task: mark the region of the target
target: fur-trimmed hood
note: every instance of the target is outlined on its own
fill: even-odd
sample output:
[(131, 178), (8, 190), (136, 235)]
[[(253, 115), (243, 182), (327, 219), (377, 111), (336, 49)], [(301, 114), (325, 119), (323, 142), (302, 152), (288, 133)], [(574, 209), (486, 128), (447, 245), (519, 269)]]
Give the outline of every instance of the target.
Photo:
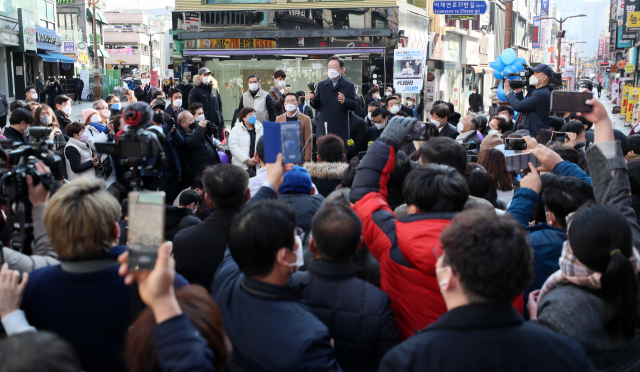
[[(202, 81), (199, 75), (195, 75), (194, 77), (193, 75), (193, 80), (194, 84), (196, 87), (201, 85), (202, 83)], [(211, 77), (211, 83), (213, 88), (217, 89), (218, 87), (218, 83), (216, 79), (212, 76)]]
[(348, 168), (348, 164), (343, 162), (321, 162), (317, 163), (304, 163), (304, 167), (309, 173), (312, 178), (325, 181), (332, 180), (342, 180), (344, 171)]

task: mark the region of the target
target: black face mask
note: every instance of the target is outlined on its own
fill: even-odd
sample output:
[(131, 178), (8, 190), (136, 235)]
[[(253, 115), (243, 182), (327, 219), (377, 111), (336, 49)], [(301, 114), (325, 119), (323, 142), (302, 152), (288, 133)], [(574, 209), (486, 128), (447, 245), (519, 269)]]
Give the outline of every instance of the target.
[(189, 125), (189, 129), (193, 130), (194, 129), (197, 127), (197, 123), (195, 122), (194, 122)]
[(492, 106), (495, 107), (497, 106), (497, 103), (492, 103)]
[(156, 112), (158, 113), (154, 113), (153, 120), (155, 123), (162, 124), (164, 121), (164, 114), (161, 112)]
[(305, 98), (300, 98), (300, 103), (304, 103), (305, 102)]

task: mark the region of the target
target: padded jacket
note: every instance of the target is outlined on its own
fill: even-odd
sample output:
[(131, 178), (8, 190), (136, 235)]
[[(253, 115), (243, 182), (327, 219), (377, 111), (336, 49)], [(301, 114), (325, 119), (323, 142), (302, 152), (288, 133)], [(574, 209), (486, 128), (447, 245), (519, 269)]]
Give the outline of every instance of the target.
[(342, 263), (319, 259), (313, 259), (309, 265), (309, 271), (296, 273), (292, 284), (299, 282), (304, 285), (303, 298), (309, 305), (312, 311), (327, 327), (335, 343), (336, 357), (344, 371), (376, 371), (385, 353), (400, 341), (390, 300), (387, 294), (366, 281), (356, 278), (356, 268), (350, 263)]
[(217, 150), (210, 137), (205, 134), (205, 129), (198, 125), (194, 130), (190, 132), (177, 125), (176, 127), (184, 139), (184, 145), (179, 150), (179, 154), (181, 161), (184, 165), (182, 168), (184, 172), (186, 166), (191, 178), (201, 175), (205, 168), (210, 165), (221, 163)]
[(512, 92), (506, 97), (509, 104), (513, 109), (523, 115), (521, 122), (530, 133), (532, 137), (536, 137), (540, 129), (549, 129), (549, 117), (551, 93), (547, 87), (543, 87), (532, 91), (529, 97), (524, 98), (521, 92), (516, 95)]
[(189, 105), (196, 103), (201, 103), (203, 106), (203, 111), (206, 119), (211, 123), (216, 125), (219, 132), (214, 134), (216, 138), (221, 139), (224, 135), (224, 122), (222, 108), (222, 103), (220, 94), (217, 88), (217, 81), (212, 78), (211, 84), (206, 84), (202, 83), (200, 76), (196, 75), (193, 79), (194, 83), (194, 87), (190, 91), (188, 97)]

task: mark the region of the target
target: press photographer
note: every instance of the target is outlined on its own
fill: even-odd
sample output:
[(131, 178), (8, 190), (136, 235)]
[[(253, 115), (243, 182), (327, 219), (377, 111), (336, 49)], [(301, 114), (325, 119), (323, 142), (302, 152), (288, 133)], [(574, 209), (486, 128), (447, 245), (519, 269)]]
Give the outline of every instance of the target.
[(536, 136), (539, 130), (549, 128), (551, 89), (549, 84), (554, 75), (552, 68), (545, 64), (541, 64), (536, 67), (531, 67), (530, 70), (534, 74), (528, 78), (529, 85), (536, 88), (530, 91), (526, 98), (523, 94), (523, 88), (519, 88), (512, 92), (510, 83), (508, 79), (504, 81), (504, 89), (509, 105), (521, 114), (516, 122), (516, 129), (519, 124), (523, 124), (530, 133), (532, 137)]

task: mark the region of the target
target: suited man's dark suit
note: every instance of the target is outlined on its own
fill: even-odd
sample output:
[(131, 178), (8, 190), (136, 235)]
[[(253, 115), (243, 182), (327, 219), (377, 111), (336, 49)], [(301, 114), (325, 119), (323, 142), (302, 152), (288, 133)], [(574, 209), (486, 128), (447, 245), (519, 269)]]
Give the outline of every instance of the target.
[(448, 122), (442, 129), (440, 132), (439, 136), (442, 137), (447, 137), (451, 138), (455, 140), (459, 135), (459, 133), (456, 128), (456, 127), (452, 125)]

